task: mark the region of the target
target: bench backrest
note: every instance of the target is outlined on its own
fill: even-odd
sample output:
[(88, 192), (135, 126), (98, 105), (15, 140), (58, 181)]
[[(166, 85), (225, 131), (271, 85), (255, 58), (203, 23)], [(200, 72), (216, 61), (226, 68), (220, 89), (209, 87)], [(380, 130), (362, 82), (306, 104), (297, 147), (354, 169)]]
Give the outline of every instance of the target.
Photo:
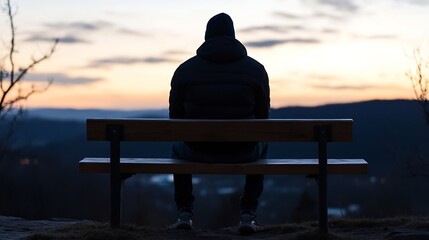
[(91, 141), (103, 141), (110, 140), (112, 131), (120, 136), (120, 141), (159, 141), (163, 142), (178, 141), (186, 141), (190, 142), (207, 141), (213, 142), (222, 141), (256, 141), (279, 142), (317, 142), (321, 127), (327, 131), (327, 141), (334, 142), (347, 142), (352, 141), (352, 119), (262, 119), (218, 120), (180, 119), (144, 119), (135, 118), (131, 119), (87, 119), (87, 139)]

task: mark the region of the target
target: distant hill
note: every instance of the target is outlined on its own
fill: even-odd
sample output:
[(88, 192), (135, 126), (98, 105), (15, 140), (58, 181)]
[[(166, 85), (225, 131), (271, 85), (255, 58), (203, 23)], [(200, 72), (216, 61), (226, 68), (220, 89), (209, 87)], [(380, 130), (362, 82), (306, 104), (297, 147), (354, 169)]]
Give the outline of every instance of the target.
[[(360, 156), (367, 159), (370, 164), (370, 173), (391, 173), (390, 169), (403, 171), (405, 166), (400, 166), (406, 159), (415, 158), (419, 154), (427, 154), (429, 158), (429, 127), (426, 123), (418, 102), (406, 100), (374, 100), (362, 102), (343, 104), (336, 104), (314, 107), (290, 107), (271, 110), (271, 118), (347, 118), (354, 119), (354, 135), (352, 144), (332, 144), (331, 153), (333, 157), (339, 157), (347, 152), (354, 157)], [(284, 150), (294, 152), (294, 148), (290, 148)], [(415, 151), (419, 148), (419, 153)]]
[(67, 109), (45, 108), (37, 108), (33, 109), (29, 109), (27, 112), (27, 117), (32, 118), (39, 118), (53, 120), (74, 120), (83, 121), (88, 118), (120, 118), (135, 117), (158, 118), (164, 118), (168, 117), (168, 109), (137, 110), (112, 110), (90, 109)]
[[(426, 123), (421, 110), (417, 102), (404, 100), (375, 100), (363, 102), (343, 104), (336, 104), (314, 107), (291, 107), (271, 109), (270, 118), (321, 118), (349, 118), (354, 119), (354, 137), (352, 143), (334, 143), (329, 145), (329, 153), (331, 157), (366, 158), (370, 164), (370, 174), (378, 175), (382, 173), (389, 175), (396, 171), (405, 172), (410, 165), (403, 164), (413, 162), (405, 159), (415, 159), (420, 154), (429, 154), (429, 127)], [(52, 109), (35, 111), (22, 120), (18, 127), (14, 142), (15, 147), (30, 149), (61, 155), (68, 159), (77, 159), (89, 155), (96, 156), (105, 155), (108, 150), (106, 144), (89, 142), (85, 141), (85, 124), (82, 120), (84, 116), (96, 117), (145, 117), (158, 115), (165, 117), (166, 110), (135, 111), (131, 112), (96, 110), (79, 110)], [(285, 157), (289, 158), (316, 157), (316, 149), (307, 143), (290, 143), (286, 144), (272, 143), (270, 149), (270, 157)], [(166, 157), (170, 155), (168, 143), (146, 143), (147, 148), (143, 151), (140, 143), (126, 143), (124, 147), (123, 156), (153, 156)], [(43, 112), (47, 115), (47, 119), (40, 118), (44, 114), (36, 115)], [(67, 116), (74, 113), (77, 114), (69, 120)], [(150, 113), (154, 115), (144, 115)], [(57, 116), (54, 120), (52, 116)]]
[[(414, 153), (416, 146), (428, 146), (429, 140), (429, 128), (426, 124), (423, 114), (417, 102), (404, 100), (376, 100), (363, 102), (343, 104), (336, 104), (314, 107), (291, 107), (271, 109), (270, 118), (289, 118), (293, 119), (308, 118), (349, 118), (354, 119), (354, 143), (339, 143), (331, 144), (330, 153), (332, 157), (364, 157), (372, 164), (369, 172), (377, 172), (395, 169), (394, 158), (401, 158)], [(130, 111), (98, 110), (41, 109), (32, 111), (19, 123), (15, 139), (15, 147), (38, 148), (53, 151), (57, 149), (64, 151), (64, 155), (70, 157), (76, 154), (80, 156), (91, 153), (97, 155), (105, 153), (105, 149), (98, 151), (95, 143), (89, 143), (85, 141), (85, 124), (82, 120), (89, 117), (166, 117), (167, 110)], [(271, 157), (314, 157), (315, 152), (314, 148), (307, 149), (308, 143), (298, 143), (294, 144), (283, 144), (280, 148), (279, 144), (273, 144), (270, 151)], [(129, 155), (140, 155), (141, 150), (138, 144), (127, 144), (124, 154)], [(152, 147), (144, 153), (160, 155), (164, 157), (169, 155), (168, 149)], [(68, 148), (70, 144), (81, 151)]]

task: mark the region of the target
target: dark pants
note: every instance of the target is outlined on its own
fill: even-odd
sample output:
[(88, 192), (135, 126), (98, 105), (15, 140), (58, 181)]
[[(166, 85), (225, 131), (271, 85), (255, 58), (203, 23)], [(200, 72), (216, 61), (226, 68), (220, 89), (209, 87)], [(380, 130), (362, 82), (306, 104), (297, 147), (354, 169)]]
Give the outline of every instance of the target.
[[(172, 157), (174, 158), (185, 159), (189, 161), (202, 162), (207, 162), (211, 163), (216, 162), (241, 163), (254, 161), (258, 159), (264, 159), (267, 157), (268, 147), (267, 143), (257, 143), (254, 148), (248, 151), (241, 153), (224, 155), (218, 155), (214, 156), (209, 154), (195, 151), (183, 143), (177, 143), (173, 145), (173, 152)], [(192, 174), (175, 174), (174, 176), (175, 200), (179, 212), (182, 211), (187, 211), (192, 213), (194, 200), (192, 180)], [(255, 212), (258, 205), (258, 200), (263, 190), (263, 185), (264, 175), (246, 175), (246, 179), (243, 194), (240, 200), (241, 211), (248, 211)]]

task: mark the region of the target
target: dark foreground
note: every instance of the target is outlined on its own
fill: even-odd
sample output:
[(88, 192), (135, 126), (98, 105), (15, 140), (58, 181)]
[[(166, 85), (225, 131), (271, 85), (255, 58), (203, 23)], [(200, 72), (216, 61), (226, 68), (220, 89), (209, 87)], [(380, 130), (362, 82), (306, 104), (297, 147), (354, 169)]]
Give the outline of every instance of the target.
[(308, 222), (299, 224), (269, 225), (262, 231), (250, 236), (242, 236), (238, 234), (236, 227), (223, 228), (211, 230), (203, 229), (197, 229), (193, 231), (173, 230), (169, 230), (166, 228), (152, 228), (137, 226), (127, 225), (119, 229), (111, 230), (107, 224), (87, 221), (73, 221), (62, 219), (56, 219), (45, 221), (33, 221), (16, 218), (0, 217), (0, 239), (25, 239), (29, 240), (52, 239), (68, 240), (71, 239), (111, 240), (116, 239), (188, 239), (208, 239), (212, 240), (221, 239), (289, 239), (293, 240), (328, 239), (363, 239), (367, 240), (378, 239), (390, 239), (394, 240), (409, 239), (429, 239), (429, 217), (399, 217), (383, 219), (333, 219), (329, 220), (331, 234), (328, 236), (319, 236), (317, 233), (317, 223), (313, 222)]

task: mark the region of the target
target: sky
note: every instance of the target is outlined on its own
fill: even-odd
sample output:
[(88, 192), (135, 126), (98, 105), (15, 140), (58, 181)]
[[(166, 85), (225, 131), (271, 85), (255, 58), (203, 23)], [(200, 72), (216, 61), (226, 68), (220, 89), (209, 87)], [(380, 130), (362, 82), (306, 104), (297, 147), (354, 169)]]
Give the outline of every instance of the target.
[[(203, 43), (206, 24), (211, 17), (220, 12), (228, 13), (234, 20), (236, 36), (246, 47), (249, 55), (264, 65), (269, 75), (271, 92), (271, 105), (275, 108), (287, 106), (309, 106), (360, 101), (375, 99), (410, 99), (414, 97), (411, 83), (405, 75), (413, 67), (412, 50), (429, 44), (429, 0), (263, 0), (219, 0), (215, 1), (181, 0), (73, 0), (12, 0), (17, 30), (17, 62), (23, 67), (34, 57), (40, 56), (50, 48), (53, 38), (60, 38), (60, 42), (52, 58), (41, 63), (26, 76), (22, 89), (32, 84), (43, 88), (47, 79), (53, 79), (53, 83), (46, 92), (32, 96), (23, 106), (29, 108), (44, 107), (67, 108), (142, 109), (167, 108), (171, 77), (180, 63), (195, 55), (196, 49)], [(0, 39), (2, 43), (0, 50), (0, 60), (3, 60), (9, 45), (9, 32), (7, 15), (2, 10), (0, 20)]]

